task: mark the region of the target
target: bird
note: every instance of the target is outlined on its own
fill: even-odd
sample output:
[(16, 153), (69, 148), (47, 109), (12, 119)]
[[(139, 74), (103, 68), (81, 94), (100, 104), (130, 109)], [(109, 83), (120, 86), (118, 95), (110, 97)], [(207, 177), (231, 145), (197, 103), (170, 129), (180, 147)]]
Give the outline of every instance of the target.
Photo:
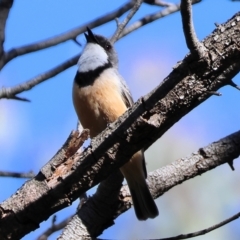
[[(90, 138), (93, 138), (101, 132), (111, 123), (118, 119), (129, 107), (133, 105), (133, 100), (130, 92), (124, 80), (118, 72), (118, 57), (113, 45), (106, 37), (95, 34), (87, 27), (87, 34), (85, 31), (86, 44), (78, 61), (78, 69), (74, 79), (72, 92), (73, 104), (77, 115), (82, 127), (90, 130)], [(131, 195), (136, 216), (140, 220), (145, 220), (158, 216), (158, 209), (152, 197), (146, 182), (147, 174), (143, 150), (140, 150), (132, 156), (132, 158), (124, 165), (120, 169), (128, 184)]]

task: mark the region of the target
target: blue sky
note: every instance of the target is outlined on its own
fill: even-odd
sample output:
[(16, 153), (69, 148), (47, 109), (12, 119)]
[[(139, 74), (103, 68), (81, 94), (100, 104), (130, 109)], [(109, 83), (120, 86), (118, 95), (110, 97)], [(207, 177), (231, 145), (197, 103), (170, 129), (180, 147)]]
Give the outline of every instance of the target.
[[(72, 105), (71, 95), (72, 83), (77, 67), (75, 66), (21, 95), (31, 100), (31, 104), (9, 100), (0, 100), (0, 136), (1, 170), (18, 171), (28, 171), (32, 170), (37, 173), (42, 166), (49, 160), (62, 145), (72, 129), (76, 126), (77, 118)], [(213, 225), (238, 212), (239, 208), (239, 190), (235, 184), (239, 179), (240, 164), (236, 162), (236, 172), (231, 172), (228, 166), (222, 166), (215, 170), (173, 189), (157, 200), (160, 214), (157, 219), (139, 223), (135, 217), (132, 209), (116, 220), (115, 226), (105, 231), (101, 238), (153, 238), (166, 237), (194, 231)], [(175, 13), (146, 26), (134, 32), (115, 44), (119, 57), (119, 71), (126, 80), (131, 90), (135, 100), (147, 93), (159, 84), (170, 72), (173, 66), (188, 53), (182, 30), (180, 14)], [(224, 95), (220, 97), (213, 96), (181, 120), (147, 151), (146, 155), (148, 171), (170, 163), (178, 158), (188, 155), (192, 152), (239, 129), (240, 115), (237, 108), (237, 104), (240, 100), (240, 92), (230, 87), (225, 87), (219, 90)], [(83, 24), (112, 10), (125, 2), (117, 0), (85, 1), (72, 0), (68, 2), (61, 0), (55, 1), (26, 0), (15, 1), (7, 23), (5, 49), (7, 50), (51, 37)], [(0, 73), (0, 80), (1, 86), (12, 86), (25, 81), (51, 68), (82, 51), (72, 40), (55, 47), (19, 57), (8, 63)], [(199, 4), (195, 5), (193, 9), (195, 28), (200, 41), (215, 29), (214, 23), (223, 23), (234, 15), (240, 9), (240, 3), (226, 0), (204, 0)], [(239, 230), (235, 222), (217, 231), (196, 239), (238, 239)], [(1, 201), (7, 198), (23, 184), (24, 180), (5, 178), (0, 178), (1, 190), (0, 197)], [(96, 33), (111, 37), (117, 25), (113, 22), (92, 30)], [(144, 4), (137, 14), (133, 18), (132, 22), (147, 14), (159, 11), (158, 7), (149, 6)], [(74, 213), (77, 203), (57, 215), (57, 222), (71, 214)], [(50, 223), (46, 222), (41, 225), (41, 229), (34, 232), (23, 238), (24, 240), (35, 239)], [(79, 36), (78, 40), (84, 45), (85, 41), (83, 36)], [(233, 80), (240, 85), (240, 80), (238, 76)], [(55, 239), (57, 234), (50, 238)]]

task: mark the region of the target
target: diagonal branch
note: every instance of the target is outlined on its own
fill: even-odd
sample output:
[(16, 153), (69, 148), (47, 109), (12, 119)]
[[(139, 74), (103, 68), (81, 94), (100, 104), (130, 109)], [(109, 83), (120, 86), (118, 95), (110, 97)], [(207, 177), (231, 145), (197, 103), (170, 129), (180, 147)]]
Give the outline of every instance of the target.
[[(240, 25), (237, 21), (240, 16), (239, 12), (224, 25), (224, 32), (217, 29), (202, 42), (209, 52), (207, 61), (200, 61), (189, 54), (184, 60), (179, 63), (160, 85), (150, 93), (139, 100), (115, 122), (111, 124), (100, 134), (92, 140), (92, 144), (80, 154), (75, 153), (76, 148), (66, 148), (63, 154), (61, 149), (56, 157), (43, 167), (35, 178), (27, 182), (14, 194), (0, 205), (0, 238), (4, 240), (10, 236), (14, 239), (19, 239), (32, 230), (37, 228), (39, 223), (46, 219), (57, 211), (69, 205), (83, 193), (105, 179), (116, 170), (127, 162), (133, 154), (141, 149), (146, 149), (184, 116), (197, 106), (210, 97), (209, 92), (214, 91), (228, 84), (231, 80), (240, 70), (240, 50), (238, 46), (240, 42), (239, 35)], [(198, 165), (197, 173), (203, 171), (204, 166)], [(226, 38), (231, 38), (229, 45), (225, 44)], [(237, 151), (240, 149), (239, 142), (235, 141), (237, 145)], [(238, 151), (232, 158), (234, 159), (239, 155)], [(149, 176), (150, 181), (154, 181), (154, 177)], [(218, 35), (218, 42), (214, 41)], [(214, 55), (214, 59), (210, 57)]]
[[(180, 4), (170, 4), (167, 6), (162, 10), (158, 12), (153, 14), (147, 15), (135, 22), (133, 24), (126, 28), (124, 30), (120, 36), (119, 38), (121, 38), (134, 31), (140, 28), (145, 25), (157, 20), (164, 17), (176, 12), (180, 10)], [(195, 4), (201, 2), (201, 0), (193, 0), (191, 4)]]
[(67, 69), (75, 65), (80, 56), (81, 55), (77, 55), (48, 71), (37, 76), (32, 79), (25, 82), (14, 87), (4, 88), (3, 87), (0, 91), (0, 100), (1, 98), (14, 99), (18, 98), (20, 97), (16, 96), (18, 94), (31, 89), (37, 85), (52, 77), (53, 77)]
[(158, 239), (161, 240), (174, 240), (187, 239), (206, 234), (223, 226), (239, 218), (240, 216), (240, 212), (231, 217), (217, 224), (206, 229), (205, 229), (195, 232), (187, 234), (183, 234), (173, 237)]
[(187, 46), (193, 55), (197, 54), (198, 59), (199, 58), (203, 58), (205, 54), (205, 50), (206, 50), (203, 45), (198, 39), (196, 35), (196, 33), (194, 29), (192, 17), (192, 8), (191, 4), (192, 0), (181, 0), (181, 12), (183, 28), (184, 33)]
[(113, 44), (114, 43), (118, 40), (120, 35), (125, 27), (132, 18), (136, 12), (137, 12), (141, 5), (143, 1), (144, 0), (136, 0), (136, 1), (132, 9), (124, 20), (121, 24), (118, 24), (116, 32), (114, 34), (110, 40)]
[[(130, 1), (118, 9), (112, 12), (98, 18), (81, 26), (69, 31), (54, 37), (48, 39), (24, 46), (16, 48), (11, 49), (10, 51), (6, 53), (5, 60), (4, 64), (8, 63), (12, 59), (25, 54), (40, 50), (51, 47), (64, 42), (71, 39), (75, 39), (77, 36), (85, 31), (87, 26), (92, 29), (93, 28), (97, 27), (115, 19), (115, 18), (119, 17), (132, 8), (134, 3)], [(1, 65), (0, 68), (1, 70)]]
[[(67, 239), (66, 236), (73, 236), (74, 239), (80, 239), (87, 235), (89, 238), (98, 236), (107, 228), (114, 225), (114, 220), (120, 215), (129, 209), (132, 205), (131, 196), (128, 188), (126, 185), (122, 187), (119, 194), (119, 187), (122, 181), (122, 179), (115, 172), (106, 180), (101, 183), (95, 195), (93, 195), (72, 219), (65, 228), (59, 239), (63, 240)], [(192, 154), (191, 156), (179, 159), (167, 166), (156, 170), (149, 174), (148, 181), (151, 192), (155, 199), (162, 195), (172, 188), (190, 179), (203, 174), (212, 169), (226, 163), (230, 160), (237, 158), (240, 154), (240, 131), (239, 131), (224, 138), (212, 143), (205, 147), (200, 149)], [(206, 229), (198, 232), (166, 239), (183, 239), (200, 235), (207, 233)], [(209, 232), (237, 218), (233, 217), (225, 221), (208, 229)], [(80, 231), (76, 231), (77, 226), (82, 226)], [(118, 193), (116, 197), (113, 192)]]
[(160, 0), (144, 0), (144, 4), (145, 3), (152, 5), (163, 7), (168, 7), (172, 5), (172, 3), (165, 2)]

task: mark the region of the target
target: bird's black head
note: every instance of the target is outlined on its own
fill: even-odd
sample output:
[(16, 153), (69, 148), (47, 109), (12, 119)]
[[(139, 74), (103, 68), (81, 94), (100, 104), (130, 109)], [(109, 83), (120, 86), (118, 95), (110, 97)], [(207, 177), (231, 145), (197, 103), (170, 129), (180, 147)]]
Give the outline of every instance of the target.
[(107, 38), (100, 35), (93, 34), (93, 33), (87, 26), (87, 33), (84, 33), (85, 37), (87, 41), (87, 44), (90, 43), (98, 44), (99, 45), (104, 49), (107, 54), (109, 58), (109, 60), (112, 64), (113, 66), (117, 67), (118, 63), (118, 59), (117, 54), (114, 48), (112, 43)]

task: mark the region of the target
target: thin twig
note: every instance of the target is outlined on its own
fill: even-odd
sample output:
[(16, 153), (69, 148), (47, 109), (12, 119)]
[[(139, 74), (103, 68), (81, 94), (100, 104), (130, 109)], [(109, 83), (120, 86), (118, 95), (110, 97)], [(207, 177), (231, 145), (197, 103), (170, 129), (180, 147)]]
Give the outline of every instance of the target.
[(204, 56), (205, 50), (204, 52), (205, 49), (203, 45), (198, 39), (195, 32), (192, 17), (192, 7), (191, 0), (181, 0), (181, 4), (180, 7), (182, 19), (183, 29), (187, 46), (192, 54), (197, 55), (198, 58), (202, 58)]
[(219, 92), (215, 91), (207, 91), (207, 94), (217, 96), (221, 96), (223, 95)]
[(17, 96), (16, 95), (11, 97), (10, 95), (9, 99), (21, 101), (28, 102), (30, 102), (30, 100), (26, 98)]
[(237, 89), (238, 90), (240, 90), (240, 86), (239, 86), (231, 80), (229, 83), (229, 85)]
[(86, 31), (86, 29), (87, 25), (90, 29), (97, 27), (115, 19), (117, 17), (119, 17), (133, 7), (133, 3), (132, 0), (116, 10), (98, 18), (92, 21), (74, 29), (54, 37), (48, 39), (24, 46), (16, 48), (14, 48), (7, 52), (5, 56), (5, 60), (4, 64), (5, 64), (14, 58), (25, 54), (40, 50), (51, 47), (64, 42), (71, 39), (75, 39), (78, 35)]
[(63, 63), (48, 71), (37, 76), (30, 80), (18, 85), (14, 87), (6, 88), (2, 88), (0, 91), (0, 99), (4, 98), (11, 99), (15, 99), (17, 94), (31, 89), (37, 85), (50, 78), (55, 76), (65, 70), (71, 67), (76, 64), (78, 59), (79, 59), (80, 55), (76, 55)]
[(114, 34), (111, 38), (110, 40), (113, 44), (114, 43), (118, 40), (120, 35), (125, 27), (137, 11), (141, 5), (143, 1), (144, 0), (137, 0), (134, 5), (132, 9), (124, 20), (120, 25), (119, 23), (117, 29)]
[(74, 38), (73, 40), (78, 46), (82, 47), (82, 44), (76, 39), (78, 38)]
[(161, 240), (176, 240), (192, 238), (194, 237), (203, 235), (223, 226), (239, 218), (240, 216), (240, 212), (231, 217), (217, 224), (206, 229), (205, 229), (195, 232), (187, 234), (182, 234), (174, 237), (164, 238), (158, 239)]
[[(140, 28), (145, 25), (157, 20), (164, 17), (176, 12), (180, 10), (180, 5), (179, 3), (177, 4), (172, 4), (162, 10), (158, 12), (153, 14), (147, 15), (139, 20), (135, 22), (131, 25), (123, 30), (123, 31), (119, 38), (121, 38), (134, 31)], [(193, 0), (191, 4), (195, 4), (201, 2), (201, 0)]]
[(33, 178), (35, 176), (34, 172), (31, 171), (27, 173), (12, 172), (4, 171), (0, 171), (0, 177), (7, 177), (22, 178)]
[(172, 5), (172, 3), (170, 3), (158, 0), (144, 0), (144, 4), (145, 3), (152, 5), (163, 7), (168, 7)]

